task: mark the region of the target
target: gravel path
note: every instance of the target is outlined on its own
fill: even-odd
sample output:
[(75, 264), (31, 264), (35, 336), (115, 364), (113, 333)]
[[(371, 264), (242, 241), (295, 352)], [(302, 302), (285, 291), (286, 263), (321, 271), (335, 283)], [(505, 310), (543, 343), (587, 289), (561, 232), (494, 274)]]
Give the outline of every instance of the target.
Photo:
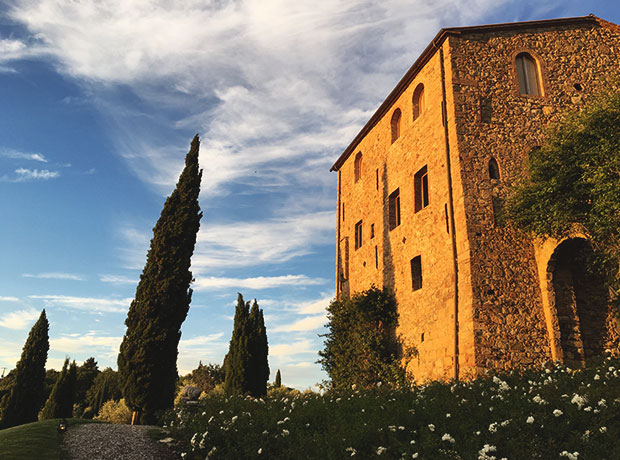
[(139, 426), (91, 423), (72, 427), (63, 435), (63, 449), (68, 453), (70, 460), (171, 460), (180, 458), (169, 446), (149, 438), (146, 433), (152, 426)]

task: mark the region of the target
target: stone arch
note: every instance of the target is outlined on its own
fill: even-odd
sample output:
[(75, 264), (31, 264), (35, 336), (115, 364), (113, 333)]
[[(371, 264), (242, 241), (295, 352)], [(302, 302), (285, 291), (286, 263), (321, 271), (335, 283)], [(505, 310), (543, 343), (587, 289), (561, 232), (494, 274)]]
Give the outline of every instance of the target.
[(587, 239), (580, 237), (572, 237), (559, 243), (551, 256), (547, 265), (548, 295), (557, 359), (572, 367), (582, 367), (594, 357), (602, 354), (605, 347), (606, 325), (608, 293), (602, 278), (592, 266), (592, 247)]

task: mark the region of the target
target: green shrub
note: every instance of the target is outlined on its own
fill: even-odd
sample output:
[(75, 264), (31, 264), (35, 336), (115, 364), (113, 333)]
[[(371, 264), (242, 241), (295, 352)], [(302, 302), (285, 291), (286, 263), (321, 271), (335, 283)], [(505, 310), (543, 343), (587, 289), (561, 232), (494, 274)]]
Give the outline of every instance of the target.
[(121, 401), (108, 400), (102, 407), (98, 415), (93, 418), (96, 420), (117, 424), (127, 424), (131, 423), (131, 413), (129, 409), (126, 405), (124, 399), (119, 400)]

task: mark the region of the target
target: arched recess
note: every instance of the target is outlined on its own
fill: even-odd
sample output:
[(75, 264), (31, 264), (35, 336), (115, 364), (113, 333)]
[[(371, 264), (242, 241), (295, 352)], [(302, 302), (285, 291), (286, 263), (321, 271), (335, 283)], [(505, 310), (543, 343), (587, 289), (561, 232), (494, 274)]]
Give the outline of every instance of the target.
[(576, 237), (564, 240), (557, 246), (550, 259), (547, 266), (548, 291), (550, 311), (553, 316), (553, 336), (555, 336), (556, 356), (565, 364), (572, 367), (582, 367), (594, 357), (602, 354), (605, 347), (606, 324), (608, 293), (602, 278), (592, 267), (592, 249), (590, 243), (584, 238)]
[(394, 143), (400, 136), (401, 111), (398, 107), (393, 113), (391, 120), (391, 142)]
[(362, 161), (363, 157), (361, 152), (357, 152), (354, 163), (354, 180), (356, 183), (361, 179), (362, 175)]
[(499, 166), (495, 158), (491, 157), (488, 163), (488, 168), (489, 178), (493, 180), (499, 180), (500, 178), (500, 171)]
[(424, 109), (424, 85), (421, 83), (417, 85), (417, 86), (414, 92), (412, 101), (413, 111), (413, 119), (414, 121), (420, 116)]

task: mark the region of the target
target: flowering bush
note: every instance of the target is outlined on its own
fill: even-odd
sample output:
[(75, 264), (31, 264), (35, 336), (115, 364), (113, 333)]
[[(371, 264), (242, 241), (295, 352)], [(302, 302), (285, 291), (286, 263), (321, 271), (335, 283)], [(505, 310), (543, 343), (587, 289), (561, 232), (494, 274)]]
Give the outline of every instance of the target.
[(102, 407), (98, 415), (93, 418), (96, 420), (117, 424), (127, 424), (131, 423), (131, 413), (125, 403), (124, 398), (119, 401), (109, 400)]
[(620, 359), (605, 358), (596, 365), (577, 371), (562, 366), (485, 376), (469, 382), (439, 382), (398, 390), (382, 387), (366, 390), (331, 391), (323, 395), (304, 393), (263, 399), (211, 396), (192, 406), (182, 406), (169, 413), (166, 424), (185, 448), (185, 459), (229, 459), (250, 458), (281, 459), (341, 459), (346, 458), (499, 460), (504, 459), (571, 459), (586, 460), (620, 458), (620, 369)]

